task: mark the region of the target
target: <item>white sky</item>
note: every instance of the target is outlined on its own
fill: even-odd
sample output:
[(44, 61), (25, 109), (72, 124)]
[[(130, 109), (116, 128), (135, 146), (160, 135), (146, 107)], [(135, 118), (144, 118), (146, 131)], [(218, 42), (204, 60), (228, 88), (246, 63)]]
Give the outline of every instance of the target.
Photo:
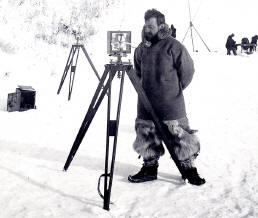
[[(235, 32), (235, 40), (240, 42), (241, 38), (246, 37), (251, 38), (253, 35), (258, 34), (258, 15), (257, 11), (258, 5), (258, 0), (253, 0), (190, 0), (190, 5), (193, 22), (195, 27), (202, 37), (212, 50), (224, 49), (224, 45), (226, 41), (227, 36)], [(124, 9), (119, 13), (113, 14), (111, 22), (115, 27), (118, 22), (122, 29), (123, 28), (136, 29), (138, 32), (142, 26), (144, 21), (143, 17), (145, 11), (151, 8), (156, 8), (166, 15), (166, 23), (171, 24), (173, 23), (177, 30), (177, 37), (180, 42), (183, 38), (189, 25), (189, 19), (188, 0), (150, 0), (138, 1), (134, 0), (135, 4), (130, 1), (124, 2)], [(198, 48), (206, 50), (200, 41), (199, 37), (194, 32), (194, 40)], [(190, 39), (190, 34), (188, 33), (186, 40)], [(132, 19), (128, 19), (129, 16)]]

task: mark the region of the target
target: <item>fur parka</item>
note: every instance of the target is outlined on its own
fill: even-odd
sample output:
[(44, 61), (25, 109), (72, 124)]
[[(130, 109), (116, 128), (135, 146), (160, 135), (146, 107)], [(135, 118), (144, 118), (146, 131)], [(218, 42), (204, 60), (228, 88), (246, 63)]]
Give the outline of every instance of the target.
[[(178, 41), (171, 36), (171, 31), (167, 24), (164, 27), (158, 31), (158, 41), (152, 44), (144, 39), (136, 49), (134, 55), (134, 62), (135, 70), (140, 79), (142, 86), (156, 113), (161, 120), (175, 120), (186, 116), (185, 104), (183, 94), (183, 90), (188, 86), (192, 79), (194, 72), (194, 65), (192, 59), (184, 46)], [(138, 119), (150, 120), (151, 118), (138, 98), (137, 115)]]

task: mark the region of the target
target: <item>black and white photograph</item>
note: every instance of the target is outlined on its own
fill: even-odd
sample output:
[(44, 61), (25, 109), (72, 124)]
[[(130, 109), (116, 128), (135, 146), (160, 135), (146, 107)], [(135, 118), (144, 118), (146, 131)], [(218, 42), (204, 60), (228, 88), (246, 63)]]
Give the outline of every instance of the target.
[(258, 54), (257, 50), (258, 30), (258, 0), (138, 0), (0, 0), (0, 201), (0, 218), (193, 218), (258, 218)]

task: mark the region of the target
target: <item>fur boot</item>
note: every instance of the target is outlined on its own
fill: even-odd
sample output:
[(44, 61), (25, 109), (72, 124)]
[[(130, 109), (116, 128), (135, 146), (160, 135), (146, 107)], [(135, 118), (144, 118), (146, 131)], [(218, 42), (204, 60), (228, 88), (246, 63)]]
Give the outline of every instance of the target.
[(128, 176), (128, 180), (133, 183), (139, 183), (149, 181), (156, 180), (157, 178), (157, 173), (158, 165), (146, 165), (144, 163), (140, 171), (136, 174), (132, 176), (130, 175)]
[(182, 175), (182, 179), (185, 180), (187, 179), (190, 184), (199, 186), (205, 183), (206, 182), (204, 178), (200, 178), (200, 177), (197, 171), (197, 168), (193, 167), (191, 168), (189, 168), (184, 170), (184, 174)]

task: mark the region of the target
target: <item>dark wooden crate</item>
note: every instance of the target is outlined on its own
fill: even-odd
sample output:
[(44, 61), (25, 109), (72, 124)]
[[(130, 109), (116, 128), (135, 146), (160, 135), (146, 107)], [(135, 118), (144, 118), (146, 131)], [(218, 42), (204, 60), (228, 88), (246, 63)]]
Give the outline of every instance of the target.
[(14, 93), (10, 93), (8, 94), (7, 109), (9, 112), (14, 111), (23, 111), (36, 108), (35, 103), (36, 96), (36, 92), (32, 87), (28, 86), (18, 86), (18, 88), (16, 88), (16, 92)]

